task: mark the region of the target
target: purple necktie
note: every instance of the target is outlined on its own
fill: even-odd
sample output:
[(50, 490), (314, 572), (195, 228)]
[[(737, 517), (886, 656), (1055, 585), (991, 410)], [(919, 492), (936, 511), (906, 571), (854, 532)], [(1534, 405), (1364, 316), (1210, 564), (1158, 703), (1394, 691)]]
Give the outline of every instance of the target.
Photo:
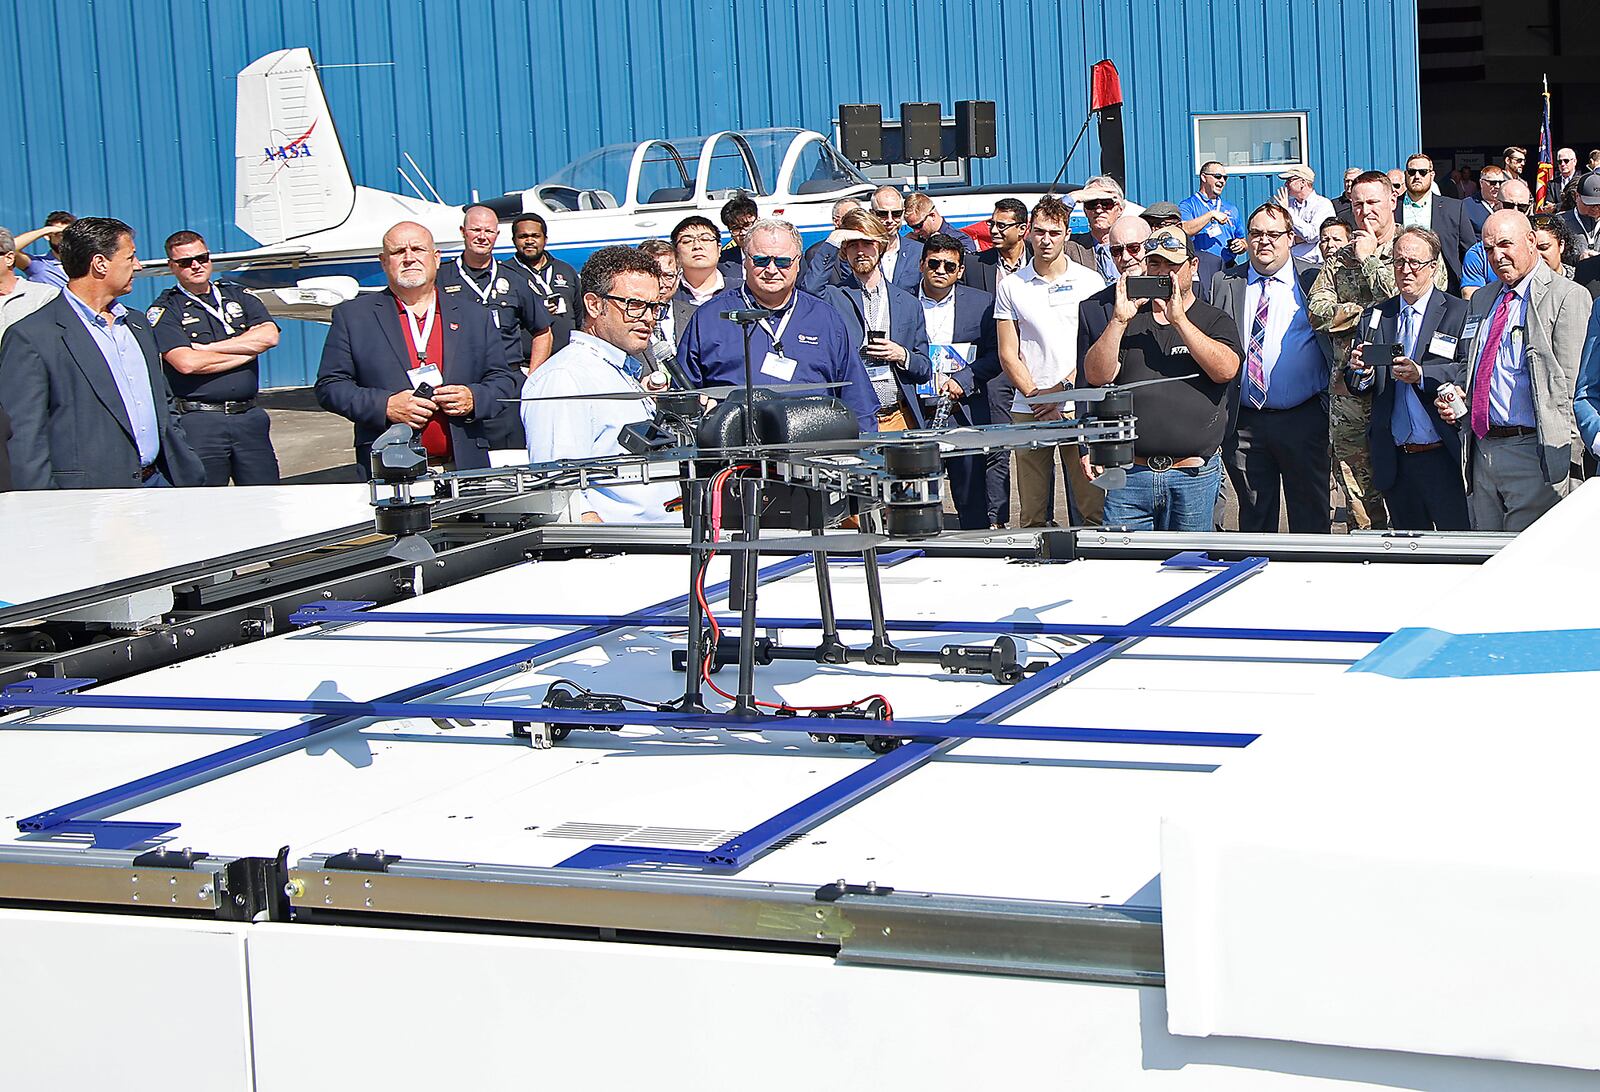
[(1486, 436), (1489, 428), (1489, 400), (1490, 381), (1502, 338), (1509, 316), (1509, 304), (1512, 293), (1507, 290), (1502, 292), (1493, 314), (1490, 327), (1474, 372), (1470, 418), (1472, 431), (1480, 440)]
[(1249, 387), (1246, 399), (1252, 408), (1263, 408), (1266, 397), (1266, 379), (1262, 355), (1267, 325), (1269, 299), (1268, 294), (1269, 281), (1263, 278), (1260, 282), (1259, 299), (1246, 356), (1246, 370)]

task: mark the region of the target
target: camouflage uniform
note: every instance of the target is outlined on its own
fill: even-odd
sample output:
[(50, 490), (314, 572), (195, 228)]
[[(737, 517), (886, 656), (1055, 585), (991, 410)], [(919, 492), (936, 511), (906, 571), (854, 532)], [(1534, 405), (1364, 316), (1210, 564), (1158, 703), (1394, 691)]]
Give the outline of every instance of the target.
[[(1380, 493), (1373, 487), (1367, 434), (1371, 415), (1371, 394), (1351, 394), (1344, 382), (1344, 366), (1356, 338), (1358, 320), (1365, 310), (1398, 294), (1391, 258), (1393, 239), (1380, 244), (1373, 255), (1361, 261), (1354, 258), (1353, 245), (1346, 247), (1322, 268), (1307, 302), (1313, 328), (1328, 333), (1334, 350), (1331, 396), (1330, 436), (1333, 456), (1353, 521), (1361, 528), (1387, 529), (1387, 515)], [(1448, 290), (1448, 273), (1442, 258), (1435, 266), (1434, 283), (1439, 292)]]

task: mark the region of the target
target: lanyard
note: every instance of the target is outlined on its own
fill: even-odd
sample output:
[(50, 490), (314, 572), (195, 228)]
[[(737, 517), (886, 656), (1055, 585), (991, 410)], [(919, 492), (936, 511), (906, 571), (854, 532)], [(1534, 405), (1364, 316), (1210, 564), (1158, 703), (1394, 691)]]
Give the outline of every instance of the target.
[[(794, 301), (791, 297), (790, 304), (776, 330), (770, 325), (769, 320), (764, 318), (759, 321), (759, 325), (768, 335), (772, 342), (773, 350), (780, 358), (784, 356), (782, 337), (795, 311)], [(751, 298), (746, 290), (741, 288), (740, 293), (749, 308), (754, 309), (758, 306)]]
[(498, 263), (492, 260), (485, 288), (480, 291), (477, 286), (475, 279), (467, 272), (463, 258), (458, 257), (456, 261), (463, 281), (467, 286), (480, 300), (484, 305), (488, 306), (489, 296), (494, 289), (498, 268)]
[(419, 366), (427, 363), (427, 349), (437, 316), (437, 297), (430, 301), (425, 314), (425, 323), (419, 323), (416, 314), (408, 307), (403, 308), (407, 317), (406, 327), (414, 347)]
[(224, 314), (222, 300), (218, 288), (213, 284), (211, 291), (212, 296), (217, 304), (214, 308), (209, 300), (195, 296), (186, 289), (180, 289), (184, 295), (193, 301), (222, 325), (227, 335), (231, 336), (236, 332)]
[(543, 296), (552, 295), (551, 276), (553, 269), (553, 264), (547, 265), (545, 274), (541, 276), (539, 272), (525, 263), (521, 263)]

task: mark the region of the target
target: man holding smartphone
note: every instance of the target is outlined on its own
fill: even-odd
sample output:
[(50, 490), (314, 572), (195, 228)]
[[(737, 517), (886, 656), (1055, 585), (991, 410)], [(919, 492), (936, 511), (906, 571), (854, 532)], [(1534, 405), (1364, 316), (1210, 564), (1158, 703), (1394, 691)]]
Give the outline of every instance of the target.
[(1144, 243), (1146, 277), (1124, 275), (1117, 281), (1114, 309), (1105, 330), (1083, 358), (1083, 378), (1090, 386), (1168, 379), (1133, 392), (1133, 408), (1138, 424), (1134, 461), (1124, 485), (1106, 492), (1103, 524), (1145, 531), (1211, 531), (1221, 476), (1220, 450), (1228, 426), (1230, 396), (1240, 371), (1241, 355), (1238, 330), (1227, 314), (1193, 297), (1194, 244), (1180, 228), (1162, 228)]

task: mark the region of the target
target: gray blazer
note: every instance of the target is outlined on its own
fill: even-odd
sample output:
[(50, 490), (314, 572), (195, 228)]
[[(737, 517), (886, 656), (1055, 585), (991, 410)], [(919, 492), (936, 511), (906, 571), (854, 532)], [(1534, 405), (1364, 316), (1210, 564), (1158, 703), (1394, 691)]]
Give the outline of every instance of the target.
[[(1526, 359), (1533, 385), (1533, 405), (1544, 481), (1553, 485), (1567, 479), (1574, 452), (1582, 450), (1573, 410), (1575, 384), (1592, 304), (1588, 291), (1572, 281), (1556, 275), (1541, 261), (1534, 265), (1528, 295)], [(1477, 291), (1468, 302), (1467, 329), (1478, 323), (1471, 345), (1456, 368), (1458, 385), (1465, 389), (1467, 406), (1472, 405), (1472, 377), (1491, 324), (1488, 317), (1499, 295), (1498, 291)], [(1472, 490), (1472, 453), (1478, 441), (1469, 424), (1463, 430), (1462, 455), (1468, 493)]]
[[(0, 399), (11, 418), (13, 433), (8, 446), (15, 489), (136, 487), (142, 482), (133, 428), (111, 370), (87, 329), (63, 294), (11, 326), (0, 343)], [(127, 324), (142, 349), (150, 379), (159, 436), (158, 466), (173, 486), (204, 485), (204, 467), (184, 436), (148, 322), (138, 310), (128, 309)]]
[[(1211, 282), (1209, 302), (1233, 319), (1239, 331), (1242, 345), (1248, 346), (1253, 318), (1245, 313), (1245, 298), (1250, 267), (1247, 260), (1215, 274)], [(1308, 298), (1322, 267), (1316, 264), (1298, 259), (1291, 259), (1303, 296)], [(1318, 330), (1314, 336), (1331, 371), (1334, 354), (1331, 341), (1327, 332)], [(1306, 312), (1306, 322), (1311, 323), (1309, 308)]]

